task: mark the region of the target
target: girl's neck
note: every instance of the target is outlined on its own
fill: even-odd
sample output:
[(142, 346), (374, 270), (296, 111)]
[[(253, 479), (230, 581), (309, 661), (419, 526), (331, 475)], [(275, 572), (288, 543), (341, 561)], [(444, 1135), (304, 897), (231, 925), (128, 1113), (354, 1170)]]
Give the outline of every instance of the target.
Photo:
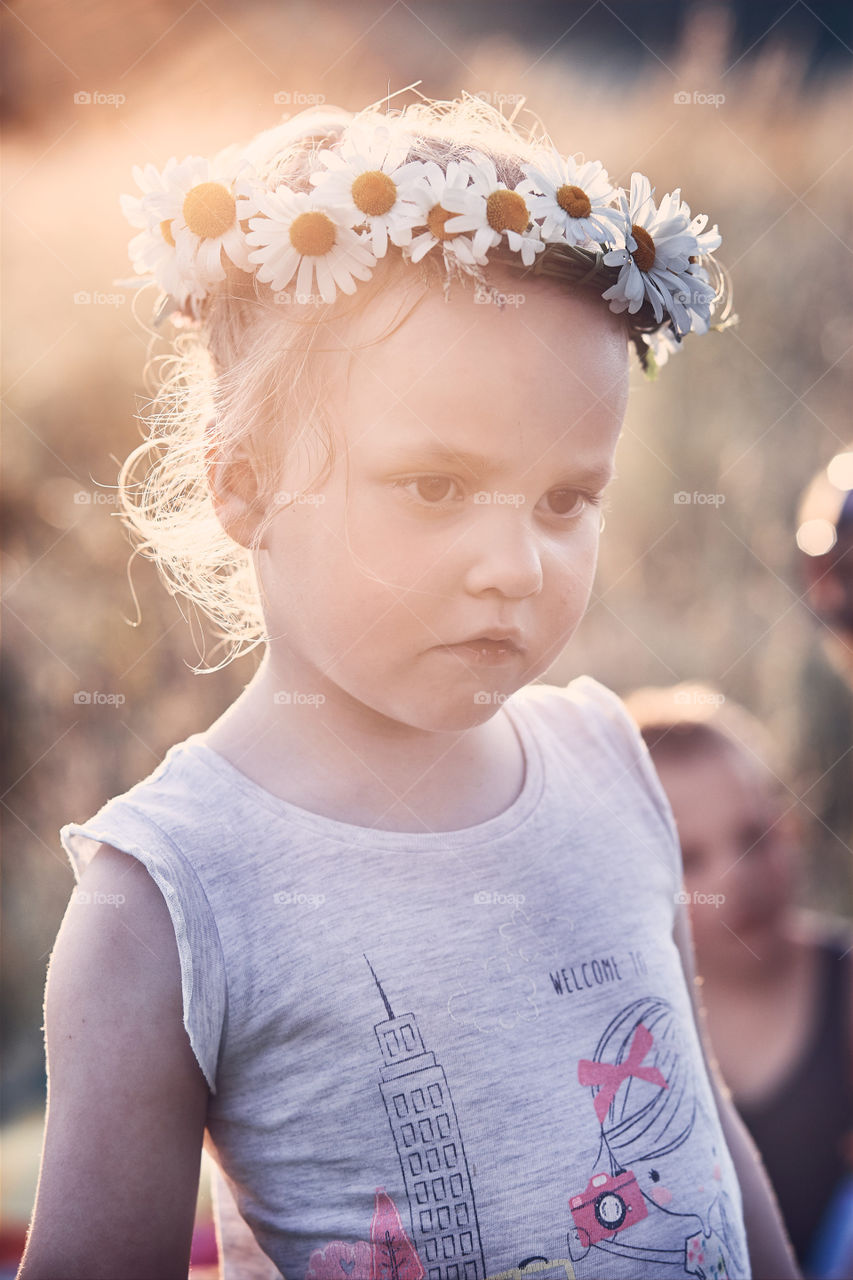
[(354, 700), (336, 701), (333, 725), (327, 707), (294, 699), (286, 704), (275, 696), (285, 685), (266, 656), (242, 694), (203, 735), (207, 745), (268, 791), (301, 808), (353, 825), (400, 831), (460, 830), (492, 819), (511, 806), (524, 786), (525, 764), (523, 749), (506, 711), (500, 711), (483, 724), (457, 732), (430, 732), (367, 714)]

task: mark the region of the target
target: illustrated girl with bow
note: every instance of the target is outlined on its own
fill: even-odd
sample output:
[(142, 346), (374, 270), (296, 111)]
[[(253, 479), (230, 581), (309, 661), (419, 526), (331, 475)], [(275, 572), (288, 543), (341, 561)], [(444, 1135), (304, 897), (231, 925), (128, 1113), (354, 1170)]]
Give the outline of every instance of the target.
[[(578, 1061), (578, 1081), (591, 1089), (592, 1103), (601, 1128), (602, 1142), (596, 1168), (585, 1190), (573, 1194), (568, 1200), (573, 1222), (568, 1237), (571, 1256), (577, 1262), (592, 1249), (672, 1266), (675, 1274), (697, 1275), (702, 1280), (726, 1280), (743, 1274), (743, 1267), (729, 1223), (735, 1214), (723, 1187), (718, 1148), (710, 1142), (705, 1150), (696, 1150), (711, 1119), (698, 1089), (693, 1064), (672, 1006), (664, 1000), (650, 997), (640, 999), (622, 1009), (605, 1029), (592, 1058)], [(599, 1167), (606, 1151), (608, 1169)]]

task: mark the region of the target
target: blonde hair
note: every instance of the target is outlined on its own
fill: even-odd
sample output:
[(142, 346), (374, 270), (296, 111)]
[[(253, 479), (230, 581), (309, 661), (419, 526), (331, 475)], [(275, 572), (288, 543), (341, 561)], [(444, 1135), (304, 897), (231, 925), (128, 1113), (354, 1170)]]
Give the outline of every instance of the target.
[[(136, 545), (134, 553), (153, 559), (170, 594), (187, 596), (214, 624), (228, 652), (218, 665), (192, 668), (199, 673), (212, 673), (266, 640), (260, 589), (252, 554), (276, 512), (277, 483), (285, 457), (307, 439), (320, 437), (326, 451), (321, 481), (334, 462), (334, 436), (323, 405), (323, 356), (347, 349), (334, 336), (334, 323), (369, 305), (371, 300), (405, 277), (393, 254), (379, 261), (371, 280), (360, 286), (355, 300), (344, 296), (324, 307), (286, 307), (257, 277), (226, 264), (227, 278), (209, 292), (193, 325), (179, 329), (170, 354), (160, 359), (159, 386), (146, 415), (147, 437), (126, 458), (117, 480), (121, 518)], [(419, 101), (382, 118), (404, 129), (414, 140), (408, 159), (435, 160), (444, 165), (475, 148), (494, 162), (499, 180), (512, 187), (523, 177), (519, 164), (549, 152), (552, 144), (537, 122), (524, 132), (481, 99), (466, 95), (452, 102)], [(227, 147), (216, 160), (245, 153), (269, 190), (283, 182), (293, 189), (308, 191), (320, 148), (334, 147), (350, 122), (376, 118), (375, 106), (355, 115), (333, 107), (312, 108), (256, 136), (245, 148)], [(250, 548), (231, 539), (219, 521), (209, 489), (207, 466), (211, 458), (228, 465), (245, 445), (255, 461), (257, 523)], [(420, 273), (406, 268), (419, 301), (437, 267), (424, 260)]]

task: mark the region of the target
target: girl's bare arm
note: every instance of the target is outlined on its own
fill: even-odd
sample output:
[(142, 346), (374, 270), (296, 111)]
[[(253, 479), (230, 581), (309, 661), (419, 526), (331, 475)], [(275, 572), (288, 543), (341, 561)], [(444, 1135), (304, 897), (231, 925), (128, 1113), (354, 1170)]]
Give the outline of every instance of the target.
[(693, 1004), (695, 1019), (705, 1054), (710, 1079), (723, 1131), (740, 1183), (753, 1280), (802, 1280), (783, 1222), (776, 1199), (759, 1153), (744, 1123), (734, 1108), (729, 1091), (723, 1080), (708, 1037), (704, 1006), (698, 991), (691, 929), (686, 906), (679, 904), (676, 909), (674, 937), (680, 953)]
[(34, 1216), (18, 1280), (152, 1280), (187, 1280), (209, 1089), (183, 1027), (180, 967), (173, 926), (163, 896), (143, 865), (129, 855), (102, 844), (82, 876), (77, 889), (90, 895), (89, 903), (73, 897), (59, 930), (49, 966), (45, 1000), (45, 1025), (48, 1078), (48, 1109)]

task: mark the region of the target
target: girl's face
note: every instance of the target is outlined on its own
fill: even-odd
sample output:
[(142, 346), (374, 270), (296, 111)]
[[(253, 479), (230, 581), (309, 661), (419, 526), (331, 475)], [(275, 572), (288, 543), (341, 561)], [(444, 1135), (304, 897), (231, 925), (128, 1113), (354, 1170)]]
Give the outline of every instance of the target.
[[(301, 498), (275, 515), (259, 554), (272, 668), (292, 693), (312, 694), (351, 699), (395, 722), (428, 730), (463, 729), (490, 719), (501, 700), (545, 671), (567, 643), (586, 609), (596, 565), (602, 493), (610, 478), (627, 396), (628, 364), (625, 332), (599, 299), (573, 297), (565, 287), (526, 281), (519, 305), (476, 304), (472, 291), (455, 285), (448, 300), (434, 287), (400, 325), (374, 345), (361, 345), (394, 325), (401, 302), (396, 290), (375, 301), (369, 334), (362, 319), (345, 333), (351, 348), (339, 357), (327, 399), (337, 455), (328, 479), (308, 493), (318, 465), (307, 458), (286, 465), (279, 488)], [(492, 644), (485, 660), (460, 643), (487, 634), (513, 637), (514, 649)]]

